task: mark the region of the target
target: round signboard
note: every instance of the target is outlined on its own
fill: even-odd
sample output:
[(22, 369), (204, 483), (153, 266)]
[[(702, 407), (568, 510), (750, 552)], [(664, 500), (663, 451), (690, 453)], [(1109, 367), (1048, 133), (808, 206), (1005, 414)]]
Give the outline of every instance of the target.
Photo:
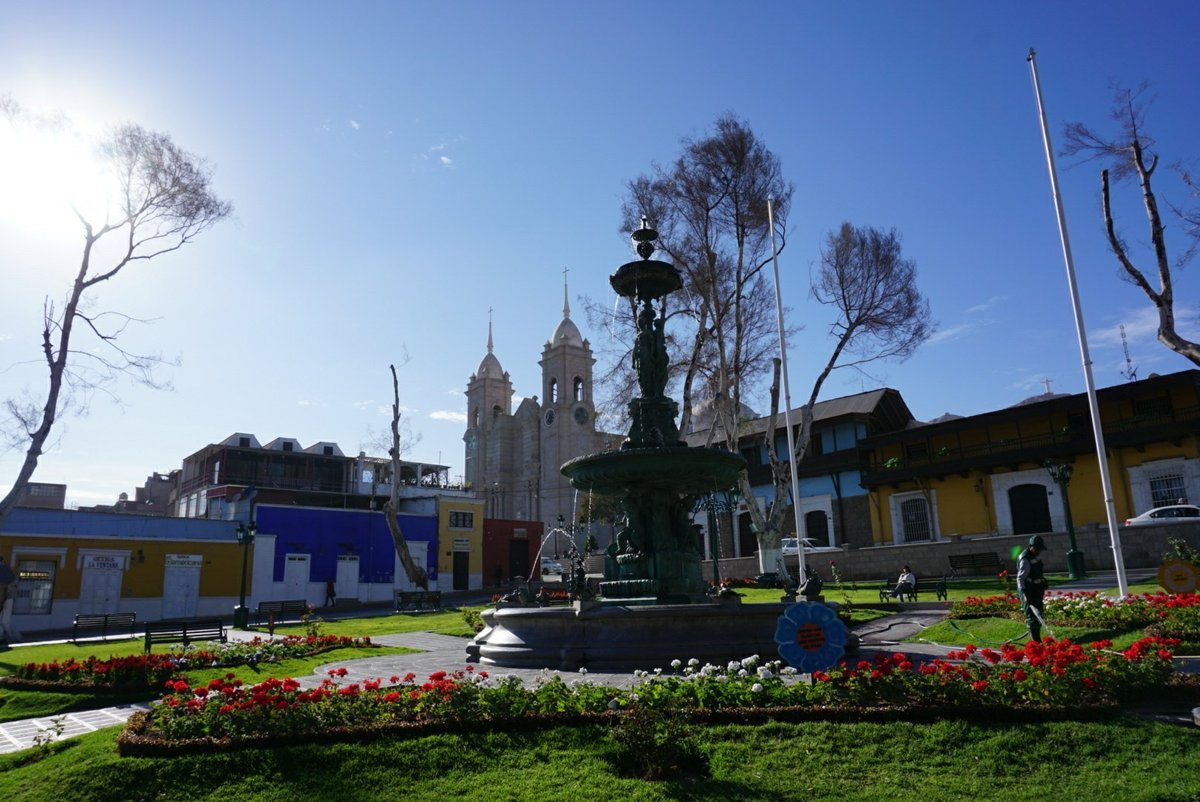
[(1165, 561), (1158, 570), (1157, 578), (1160, 585), (1170, 593), (1188, 593), (1196, 590), (1200, 573), (1196, 565), (1189, 561), (1176, 559)]

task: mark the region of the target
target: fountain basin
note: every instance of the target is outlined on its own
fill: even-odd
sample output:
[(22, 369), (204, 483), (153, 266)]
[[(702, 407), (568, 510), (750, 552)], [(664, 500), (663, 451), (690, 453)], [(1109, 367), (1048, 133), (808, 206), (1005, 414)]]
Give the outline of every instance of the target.
[(774, 635), (778, 620), (790, 603), (741, 604), (732, 596), (728, 601), (687, 605), (616, 606), (585, 602), (558, 608), (492, 608), (481, 613), (486, 627), (468, 644), (467, 655), (485, 665), (533, 668), (619, 670), (667, 668), (672, 660), (696, 659), (718, 665), (755, 654), (770, 660), (778, 656)]
[(601, 452), (572, 459), (561, 467), (561, 471), (576, 488), (606, 495), (622, 495), (654, 489), (674, 491), (682, 495), (697, 495), (732, 486), (745, 463), (742, 457), (723, 449), (663, 446)]

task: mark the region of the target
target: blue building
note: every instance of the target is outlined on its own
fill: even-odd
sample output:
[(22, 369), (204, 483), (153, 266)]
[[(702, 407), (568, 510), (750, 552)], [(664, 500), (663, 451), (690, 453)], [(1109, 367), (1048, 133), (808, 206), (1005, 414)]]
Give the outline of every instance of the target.
[[(316, 606), (325, 601), (327, 581), (334, 581), (337, 598), (342, 601), (378, 602), (391, 600), (395, 590), (412, 589), (398, 558), (383, 512), (261, 504), (255, 506), (256, 532), (251, 607), (260, 601), (303, 599)], [(438, 572), (437, 557), (437, 515), (401, 514), (397, 518), (414, 560), (425, 567), (429, 575), (431, 588), (437, 587)]]

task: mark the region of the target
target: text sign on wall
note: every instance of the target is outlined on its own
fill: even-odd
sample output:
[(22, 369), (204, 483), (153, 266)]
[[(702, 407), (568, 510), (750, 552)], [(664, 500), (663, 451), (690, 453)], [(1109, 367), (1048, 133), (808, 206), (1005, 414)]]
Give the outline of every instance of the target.
[(455, 537), (453, 544), (453, 551), (471, 551), (471, 542), (469, 538)]
[(83, 568), (86, 570), (124, 570), (125, 566), (125, 560), (124, 556), (100, 554), (88, 554), (83, 561)]
[(168, 553), (165, 558), (165, 565), (169, 567), (175, 566), (180, 567), (200, 567), (203, 563), (203, 559), (202, 555), (181, 554), (172, 554)]

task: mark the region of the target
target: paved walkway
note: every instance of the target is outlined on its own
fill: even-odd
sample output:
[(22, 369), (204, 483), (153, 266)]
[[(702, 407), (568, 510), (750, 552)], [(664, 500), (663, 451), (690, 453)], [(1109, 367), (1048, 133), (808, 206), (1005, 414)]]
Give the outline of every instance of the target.
[[(438, 670), (451, 671), (467, 667), (465, 641), (459, 637), (417, 632), (372, 637), (373, 641), (386, 645), (421, 650), (410, 654), (396, 654), (334, 662), (318, 666), (309, 677), (298, 679), (309, 687), (319, 684), (330, 668), (345, 667), (348, 672), (342, 683), (377, 678), (387, 680), (394, 675), (403, 676), (411, 672), (421, 679)], [(149, 704), (136, 703), (58, 716), (0, 723), (0, 754), (33, 747), (37, 742), (69, 737), (124, 723), (135, 711), (148, 709)], [(912, 656), (932, 659), (958, 647), (918, 641), (904, 642), (944, 618), (945, 610), (915, 607), (861, 626), (856, 631), (862, 641), (861, 655), (868, 660), (877, 651), (890, 652), (901, 651)], [(1089, 590), (1116, 587), (1115, 574), (1109, 573), (1055, 587), (1056, 590)], [(627, 688), (637, 682), (632, 673), (590, 671), (585, 675), (589, 681)], [(538, 677), (557, 673), (546, 669), (484, 667), (491, 675), (512, 674), (532, 684)], [(1155, 718), (1180, 723), (1192, 723), (1192, 711), (1167, 707), (1160, 711), (1149, 711)], [(1200, 658), (1183, 658), (1180, 670), (1200, 672)], [(230, 640), (247, 640), (262, 634), (229, 629)], [(1129, 581), (1140, 581), (1142, 573), (1153, 576), (1153, 572), (1130, 572)], [(583, 674), (561, 672), (565, 678), (583, 678)]]

